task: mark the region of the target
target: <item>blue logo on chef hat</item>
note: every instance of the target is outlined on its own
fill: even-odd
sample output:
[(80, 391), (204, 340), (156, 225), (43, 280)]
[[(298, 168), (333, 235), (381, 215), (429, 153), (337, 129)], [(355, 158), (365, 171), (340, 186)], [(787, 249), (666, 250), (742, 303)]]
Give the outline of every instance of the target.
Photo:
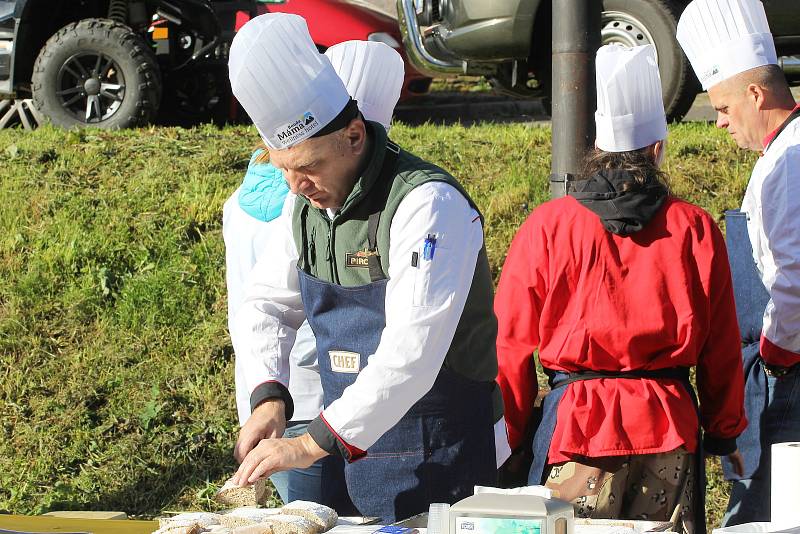
[(310, 112), (306, 112), (303, 116), (304, 124), (307, 125), (311, 124), (315, 119), (312, 113)]

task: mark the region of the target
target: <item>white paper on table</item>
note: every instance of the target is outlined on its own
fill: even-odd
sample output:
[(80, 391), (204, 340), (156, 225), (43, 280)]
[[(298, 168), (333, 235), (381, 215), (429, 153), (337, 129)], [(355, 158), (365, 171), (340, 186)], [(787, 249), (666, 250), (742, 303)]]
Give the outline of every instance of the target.
[(325, 534), (369, 534), (374, 532), (379, 529), (383, 525), (365, 525), (343, 524), (337, 524)]
[(577, 523), (574, 527), (574, 534), (639, 534), (641, 533), (634, 528), (622, 526), (608, 525), (578, 525)]
[(800, 527), (800, 486), (797, 482), (797, 476), (800, 471), (800, 442), (771, 444), (771, 529), (792, 529)]
[(532, 495), (539, 496), (546, 499), (552, 499), (553, 495), (552, 490), (541, 485), (537, 485), (514, 488), (500, 488), (475, 485), (474, 488), (474, 495), (483, 494), (520, 495)]
[(800, 526), (792, 528), (780, 529), (779, 526), (771, 522), (752, 522), (733, 526), (714, 529), (711, 534), (748, 534), (777, 533), (800, 534)]

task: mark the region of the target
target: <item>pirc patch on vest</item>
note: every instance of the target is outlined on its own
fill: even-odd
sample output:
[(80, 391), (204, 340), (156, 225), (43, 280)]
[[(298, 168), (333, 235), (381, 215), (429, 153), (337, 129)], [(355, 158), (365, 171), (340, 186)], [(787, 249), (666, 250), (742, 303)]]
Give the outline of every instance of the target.
[(354, 253), (346, 253), (346, 266), (352, 268), (369, 268), (369, 256), (377, 256), (377, 252), (373, 251), (359, 251)]
[(331, 370), (335, 372), (346, 373), (358, 373), (360, 370), (360, 354), (358, 353), (347, 351), (329, 351)]

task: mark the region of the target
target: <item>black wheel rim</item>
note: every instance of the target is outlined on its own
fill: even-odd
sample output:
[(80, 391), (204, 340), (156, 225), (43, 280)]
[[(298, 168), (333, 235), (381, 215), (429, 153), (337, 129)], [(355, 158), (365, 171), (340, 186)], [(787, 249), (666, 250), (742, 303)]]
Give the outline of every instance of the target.
[(94, 52), (82, 52), (72, 56), (63, 63), (58, 73), (56, 94), (63, 109), (80, 121), (87, 124), (98, 123), (109, 119), (120, 108), (125, 95), (125, 81), (124, 76), (118, 64), (106, 54)]

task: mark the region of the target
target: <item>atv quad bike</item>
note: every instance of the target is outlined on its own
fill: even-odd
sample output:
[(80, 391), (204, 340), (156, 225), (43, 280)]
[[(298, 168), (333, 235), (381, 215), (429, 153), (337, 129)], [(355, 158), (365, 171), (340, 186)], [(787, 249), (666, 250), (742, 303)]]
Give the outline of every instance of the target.
[(34, 127), (36, 122), (46, 120), (63, 127), (88, 126), (112, 129), (143, 125), (156, 120), (173, 124), (192, 124), (203, 121), (223, 122), (236, 114), (227, 79), (227, 50), (237, 27), (256, 14), (256, 0), (0, 0), (0, 128), (20, 123), (25, 127)]

